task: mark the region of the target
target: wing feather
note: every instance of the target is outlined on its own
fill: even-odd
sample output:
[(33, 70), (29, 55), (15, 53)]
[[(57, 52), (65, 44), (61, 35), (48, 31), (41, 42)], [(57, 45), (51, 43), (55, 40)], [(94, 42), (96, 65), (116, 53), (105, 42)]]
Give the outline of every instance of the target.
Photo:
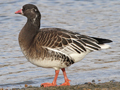
[[(43, 48), (52, 49), (50, 50), (60, 51), (61, 53), (68, 54), (76, 53), (80, 54), (82, 52), (86, 52), (87, 49), (91, 51), (96, 50), (100, 50), (101, 48), (98, 43), (98, 41), (93, 38), (90, 37), (85, 35), (82, 35), (78, 33), (73, 33), (73, 32), (60, 29), (55, 28), (57, 29), (45, 30), (41, 30), (39, 34), (40, 34), (39, 40), (42, 39), (42, 42), (39, 41), (40, 45), (42, 45)], [(44, 31), (44, 35), (45, 35), (43, 39), (43, 33)]]

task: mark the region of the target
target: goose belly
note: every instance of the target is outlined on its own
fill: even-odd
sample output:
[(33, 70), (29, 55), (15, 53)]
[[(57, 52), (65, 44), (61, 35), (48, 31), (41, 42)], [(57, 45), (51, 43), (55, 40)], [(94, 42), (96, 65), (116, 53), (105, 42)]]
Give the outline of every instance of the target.
[(61, 60), (50, 60), (50, 58), (43, 59), (41, 58), (39, 59), (29, 59), (28, 61), (37, 66), (45, 68), (54, 68), (55, 70), (59, 70), (59, 69), (67, 67), (64, 63), (64, 62), (59, 61)]

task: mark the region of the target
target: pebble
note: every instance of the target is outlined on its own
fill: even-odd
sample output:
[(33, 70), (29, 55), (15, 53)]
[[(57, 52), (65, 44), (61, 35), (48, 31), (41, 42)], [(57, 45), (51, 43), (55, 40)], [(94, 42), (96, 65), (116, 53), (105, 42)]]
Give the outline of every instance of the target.
[(95, 80), (92, 80), (92, 82), (95, 82)]

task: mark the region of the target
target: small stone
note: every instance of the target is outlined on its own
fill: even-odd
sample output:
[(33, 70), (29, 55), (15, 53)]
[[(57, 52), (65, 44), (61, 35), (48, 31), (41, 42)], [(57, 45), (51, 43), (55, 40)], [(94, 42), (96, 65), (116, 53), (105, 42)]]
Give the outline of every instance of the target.
[(92, 80), (92, 82), (95, 82), (95, 80)]
[(93, 83), (89, 82), (87, 83), (90, 85)]
[(28, 87), (28, 85), (26, 84), (23, 86)]
[(85, 82), (85, 84), (87, 84), (91, 85), (93, 83), (89, 82)]
[(83, 83), (86, 84), (88, 84), (88, 82)]
[(100, 82), (102, 80), (99, 79), (98, 81)]
[(115, 80), (110, 80), (110, 82), (115, 82)]

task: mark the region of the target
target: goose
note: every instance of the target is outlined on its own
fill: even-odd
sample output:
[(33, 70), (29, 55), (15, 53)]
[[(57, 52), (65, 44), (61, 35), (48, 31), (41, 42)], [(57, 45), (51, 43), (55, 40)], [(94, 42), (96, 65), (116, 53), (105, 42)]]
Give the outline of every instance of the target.
[(89, 36), (80, 34), (81, 33), (74, 32), (72, 31), (59, 28), (44, 28), (40, 29), (40, 24), (41, 16), (40, 12), (36, 6), (32, 4), (25, 4), (21, 9), (15, 12), (15, 14), (20, 14), (27, 17), (27, 21), (26, 23), (20, 32), (18, 38), (20, 47), (22, 52), (28, 61), (33, 64), (39, 67), (47, 68), (51, 68), (55, 69), (55, 75), (54, 79), (52, 83), (46, 82), (48, 83), (42, 83), (41, 86), (45, 87), (56, 86), (58, 86), (57, 85), (56, 81), (59, 74), (60, 69), (62, 70), (64, 77), (65, 82), (60, 85), (61, 86), (66, 86), (70, 85), (70, 81), (67, 76), (66, 73), (65, 68), (70, 66), (75, 63), (80, 61), (89, 53), (94, 51), (98, 51), (102, 49), (106, 49), (110, 47), (110, 45), (106, 44), (112, 42), (112, 40), (94, 37)]

